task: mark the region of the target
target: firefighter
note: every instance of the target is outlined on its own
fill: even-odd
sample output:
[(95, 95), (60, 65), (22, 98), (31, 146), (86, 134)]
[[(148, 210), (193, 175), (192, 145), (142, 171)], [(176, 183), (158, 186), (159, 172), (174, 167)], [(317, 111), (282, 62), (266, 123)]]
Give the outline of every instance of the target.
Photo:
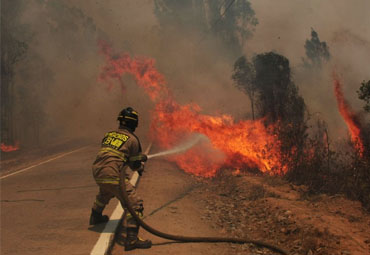
[[(109, 221), (109, 217), (101, 214), (105, 207), (109, 202), (111, 198), (116, 197), (121, 203), (122, 207), (126, 208), (120, 187), (120, 182), (124, 181), (129, 198), (134, 209), (139, 216), (143, 216), (143, 200), (138, 197), (133, 186), (129, 182), (127, 176), (125, 180), (120, 180), (120, 172), (123, 167), (129, 167), (134, 171), (138, 171), (141, 176), (144, 169), (142, 162), (147, 158), (142, 154), (140, 142), (134, 132), (138, 125), (138, 115), (136, 111), (130, 107), (121, 110), (117, 119), (119, 122), (119, 127), (116, 131), (112, 131), (105, 134), (101, 144), (101, 148), (92, 167), (94, 179), (99, 187), (99, 192), (93, 205), (90, 220), (90, 226)], [(126, 251), (138, 248), (150, 248), (152, 244), (150, 240), (143, 240), (138, 237), (139, 225), (129, 213), (125, 208), (123, 217), (123, 233), (126, 233), (124, 243)]]

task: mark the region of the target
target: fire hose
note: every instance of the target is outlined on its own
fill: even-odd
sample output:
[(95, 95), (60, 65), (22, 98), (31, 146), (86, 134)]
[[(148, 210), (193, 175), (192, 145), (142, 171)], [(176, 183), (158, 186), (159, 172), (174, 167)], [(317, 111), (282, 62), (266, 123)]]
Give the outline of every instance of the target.
[[(143, 221), (136, 213), (131, 204), (127, 194), (125, 181), (123, 181), (122, 181), (120, 186), (122, 191), (123, 199), (125, 203), (126, 208), (128, 211), (140, 226), (152, 234), (162, 238), (175, 241), (186, 242), (194, 242), (215, 243), (224, 242), (242, 244), (250, 243), (258, 246), (267, 248), (273, 251), (279, 252), (280, 254), (289, 255), (286, 251), (279, 247), (260, 241), (252, 240), (243, 238), (225, 237), (194, 237), (175, 235), (162, 232), (150, 226)], [(126, 174), (126, 167), (122, 167), (122, 169), (120, 172), (120, 179), (125, 180)]]

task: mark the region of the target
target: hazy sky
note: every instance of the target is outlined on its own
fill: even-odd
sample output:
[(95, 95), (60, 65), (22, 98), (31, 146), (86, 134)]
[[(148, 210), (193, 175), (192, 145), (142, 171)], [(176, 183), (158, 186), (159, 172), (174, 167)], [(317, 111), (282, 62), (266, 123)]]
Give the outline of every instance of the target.
[[(23, 63), (21, 70), (28, 69), (31, 74), (36, 73), (32, 64), (34, 56), (38, 56), (54, 75), (54, 82), (50, 85), (47, 96), (48, 100), (46, 111), (51, 122), (60, 122), (74, 134), (75, 126), (84, 131), (88, 125), (102, 130), (113, 118), (124, 104), (137, 104), (140, 111), (145, 115), (150, 107), (147, 97), (135, 85), (132, 80), (125, 78), (128, 89), (124, 96), (118, 87), (108, 92), (105, 86), (96, 80), (105, 61), (100, 54), (96, 43), (97, 38), (104, 38), (112, 42), (116, 51), (155, 58), (160, 72), (164, 74), (176, 98), (183, 103), (196, 102), (208, 113), (229, 113), (238, 118), (246, 117), (250, 111), (248, 97), (236, 89), (231, 80), (233, 61), (223, 62), (213, 48), (212, 41), (202, 42), (202, 55), (198, 54), (199, 50), (193, 47), (200, 38), (189, 38), (175, 37), (166, 44), (168, 51), (160, 51), (159, 25), (153, 11), (153, 1), (149, 0), (134, 1), (110, 0), (101, 1), (73, 0), (59, 1), (33, 1), (24, 1), (27, 7), (22, 14), (21, 21), (27, 25), (34, 35), (29, 43), (30, 59)], [(293, 78), (311, 111), (315, 112), (320, 111), (332, 126), (344, 126), (338, 113), (332, 89), (331, 74), (335, 68), (343, 80), (344, 91), (356, 110), (360, 110), (363, 103), (357, 99), (356, 91), (360, 85), (361, 81), (370, 79), (370, 0), (309, 0), (250, 0), (259, 22), (252, 38), (247, 41), (244, 52), (249, 58), (256, 54), (273, 50), (289, 58), (292, 68)], [(317, 31), (321, 40), (327, 42), (332, 58), (330, 62), (315, 79), (302, 68), (302, 59), (305, 55), (304, 46), (305, 40), (310, 38), (311, 28)], [(90, 18), (96, 29), (87, 29), (86, 22)], [(201, 73), (193, 66), (203, 67)], [(43, 77), (34, 77), (34, 82)], [(16, 80), (21, 84), (25, 80)]]

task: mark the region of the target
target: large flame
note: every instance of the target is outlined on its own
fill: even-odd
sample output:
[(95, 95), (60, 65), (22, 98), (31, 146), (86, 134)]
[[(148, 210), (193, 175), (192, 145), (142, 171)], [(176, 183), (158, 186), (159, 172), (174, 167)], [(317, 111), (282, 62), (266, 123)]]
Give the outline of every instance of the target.
[(1, 151), (5, 152), (9, 152), (18, 150), (19, 149), (19, 145), (18, 143), (15, 145), (6, 145), (3, 143), (2, 142), (0, 147)]
[(349, 130), (350, 135), (352, 143), (353, 143), (356, 149), (360, 154), (362, 156), (364, 152), (364, 147), (361, 135), (361, 123), (359, 120), (358, 116), (352, 111), (350, 106), (348, 102), (345, 100), (344, 95), (342, 90), (342, 86), (339, 80), (339, 79), (335, 73), (333, 73), (334, 86), (334, 90), (336, 98), (339, 111), (341, 115), (346, 123)]
[(184, 171), (200, 176), (211, 177), (215, 175), (218, 169), (223, 166), (229, 166), (235, 168), (253, 167), (272, 174), (284, 174), (287, 170), (280, 162), (279, 144), (278, 140), (272, 133), (272, 128), (266, 128), (262, 120), (234, 122), (233, 118), (229, 115), (213, 116), (201, 114), (201, 108), (195, 104), (180, 105), (174, 99), (167, 87), (164, 77), (154, 67), (155, 61), (147, 58), (132, 58), (126, 54), (119, 54), (113, 55), (111, 47), (106, 42), (100, 42), (101, 53), (105, 56), (106, 63), (100, 75), (100, 80), (104, 81), (111, 85), (113, 80), (121, 81), (121, 76), (126, 73), (133, 75), (138, 85), (142, 86), (156, 106), (152, 113), (152, 122), (151, 129), (152, 139), (163, 148), (171, 148), (180, 142), (183, 138), (195, 133), (201, 133), (209, 138), (210, 144), (201, 144), (178, 156), (171, 157)]
[(123, 84), (121, 80), (121, 76), (126, 73), (133, 75), (136, 81), (139, 86), (143, 87), (153, 101), (157, 100), (161, 92), (168, 93), (165, 86), (165, 81), (163, 76), (158, 72), (154, 66), (155, 62), (153, 59), (141, 58), (132, 58), (127, 54), (122, 54), (112, 55), (112, 50), (109, 44), (104, 41), (99, 41), (99, 44), (101, 52), (106, 58), (107, 65), (103, 67), (103, 69), (99, 77), (100, 80), (107, 82), (112, 87), (111, 79), (117, 79), (123, 87)]

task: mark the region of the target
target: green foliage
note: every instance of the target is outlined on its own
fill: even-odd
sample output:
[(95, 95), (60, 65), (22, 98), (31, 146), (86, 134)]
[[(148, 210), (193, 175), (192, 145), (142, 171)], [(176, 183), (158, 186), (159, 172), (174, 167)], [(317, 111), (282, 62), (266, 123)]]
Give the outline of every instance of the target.
[(206, 29), (206, 18), (204, 14), (204, 6), (201, 1), (193, 1), (171, 0), (154, 0), (154, 12), (160, 24), (161, 28), (165, 30), (169, 30), (169, 32), (173, 32), (177, 30), (181, 30), (183, 32), (191, 32), (197, 25), (201, 29)]
[(245, 56), (243, 56), (238, 59), (237, 60), (234, 65), (234, 70), (232, 76), (232, 78), (235, 82), (237, 87), (242, 90), (249, 94), (255, 87), (254, 82), (255, 84), (255, 72), (253, 64), (248, 61)]
[[(274, 123), (275, 132), (280, 142), (280, 154), (282, 162), (289, 170), (285, 177), (288, 180), (297, 184), (307, 186), (309, 193), (314, 194), (324, 193), (331, 194), (345, 194), (348, 198), (359, 200), (363, 205), (365, 209), (370, 210), (370, 124), (362, 126), (362, 139), (365, 149), (362, 155), (350, 145), (346, 146), (340, 145), (335, 148), (330, 141), (326, 123), (320, 119), (311, 129), (309, 137), (307, 130), (306, 108), (303, 98), (298, 94), (298, 89), (291, 80), (291, 73), (288, 59), (281, 55), (272, 52), (256, 55), (251, 63), (243, 56), (235, 61), (232, 77), (237, 87), (250, 96), (253, 90), (254, 99), (258, 107), (258, 116), (265, 118), (267, 123)], [(369, 104), (370, 96), (370, 81), (364, 81), (358, 93), (360, 98)], [(344, 148), (353, 148), (345, 151)]]
[(268, 52), (262, 54), (256, 55), (251, 64), (243, 55), (235, 62), (232, 77), (236, 86), (248, 95), (251, 101), (253, 114), (254, 117), (254, 103), (256, 103), (258, 116), (264, 118), (266, 124), (274, 124), (275, 129), (274, 131), (280, 141), (280, 147), (282, 162), (289, 168), (295, 168), (299, 163), (304, 153), (304, 148), (307, 137), (306, 131), (305, 114), (306, 107), (303, 98), (298, 94), (298, 89), (291, 79), (289, 60), (283, 56), (273, 52)]
[(304, 120), (305, 111), (306, 107), (303, 98), (299, 95), (297, 86), (291, 80), (289, 61), (286, 57), (273, 52), (259, 54), (254, 57), (252, 63), (247, 60), (245, 56), (239, 57), (234, 64), (234, 68), (232, 76), (236, 86), (238, 88), (247, 94), (251, 100), (253, 115), (254, 117), (254, 102), (258, 107), (258, 116), (265, 118), (267, 122), (274, 123), (280, 122), (290, 126), (294, 126), (298, 123), (301, 127)]
[(243, 91), (243, 92), (247, 94), (251, 102), (252, 116), (254, 120), (255, 118), (254, 105), (256, 88), (255, 87), (255, 70), (253, 64), (248, 61), (245, 56), (242, 56), (235, 62), (232, 77), (233, 81), (234, 80), (236, 87)]
[(257, 55), (253, 60), (255, 71), (255, 86), (258, 93), (258, 102), (259, 116), (267, 118), (268, 121), (273, 122), (282, 121), (288, 123), (295, 123), (302, 122), (304, 118), (305, 105), (302, 97), (298, 95), (298, 89), (295, 84), (291, 81), (291, 74), (289, 60), (283, 56), (273, 52), (266, 53)]
[[(246, 40), (252, 36), (255, 27), (258, 23), (255, 13), (248, 0), (227, 0), (201, 1), (165, 0), (154, 0), (154, 12), (159, 22), (161, 30), (163, 34), (172, 35), (188, 37), (194, 34), (202, 36), (210, 35), (215, 36), (233, 57), (240, 55), (242, 51), (242, 47)], [(213, 44), (217, 43), (213, 40)]]
[(255, 56), (252, 63), (247, 60), (244, 56), (238, 58), (234, 65), (232, 77), (237, 87), (248, 95), (252, 103), (252, 109), (255, 102), (258, 107), (258, 116), (264, 118), (269, 122), (302, 123), (304, 119), (305, 105), (303, 98), (298, 93), (298, 89), (291, 79), (289, 60), (283, 56), (273, 52), (260, 54)]
[(311, 29), (311, 38), (310, 40), (306, 40), (305, 45), (306, 57), (307, 55), (308, 60), (304, 59), (303, 60), (304, 63), (306, 67), (313, 67), (317, 68), (321, 67), (323, 63), (327, 62), (330, 58), (330, 56), (329, 49), (325, 41), (320, 41), (318, 34), (315, 30)]
[(220, 8), (217, 9), (216, 6), (213, 6), (210, 17), (212, 17), (210, 21), (211, 26), (211, 32), (221, 39), (225, 46), (226, 44), (232, 52), (233, 56), (239, 56), (242, 52), (242, 48), (246, 40), (250, 38), (253, 34), (255, 26), (259, 23), (255, 15), (255, 13), (251, 6), (250, 2), (247, 0), (234, 0), (229, 0), (227, 1), (209, 1), (211, 5), (216, 5)]
[(365, 107), (364, 105), (364, 110), (368, 112), (370, 112), (370, 80), (366, 82), (364, 80), (361, 84), (361, 85), (360, 89), (357, 91), (359, 98), (360, 99), (366, 102)]

